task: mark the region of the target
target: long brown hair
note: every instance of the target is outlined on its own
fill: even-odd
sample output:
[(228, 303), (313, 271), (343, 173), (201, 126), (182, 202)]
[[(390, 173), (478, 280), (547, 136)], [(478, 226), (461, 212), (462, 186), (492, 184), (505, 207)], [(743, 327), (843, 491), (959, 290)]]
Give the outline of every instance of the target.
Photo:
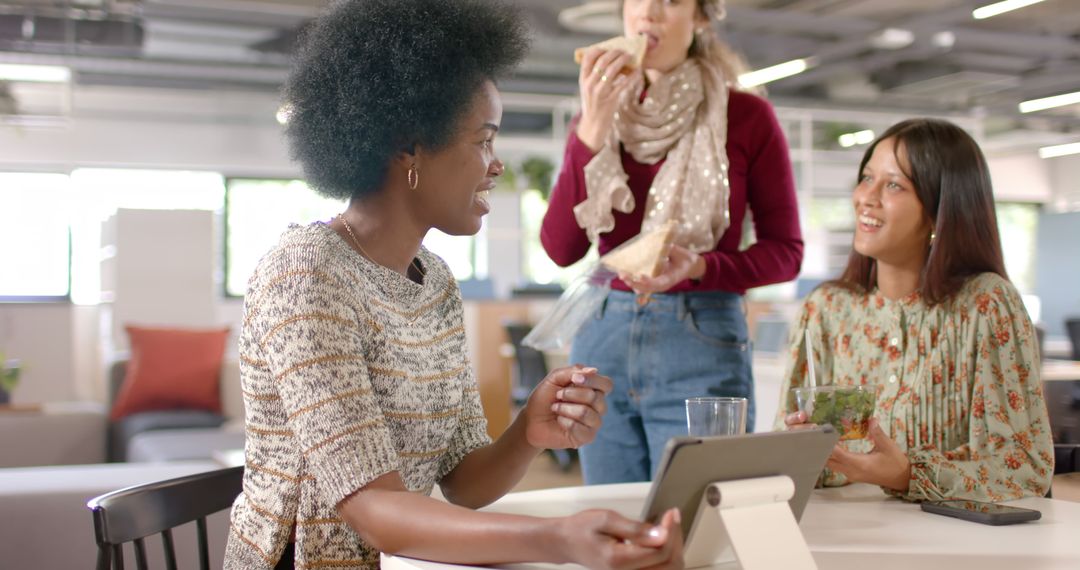
[(731, 88), (764, 95), (764, 87), (758, 86), (749, 88), (742, 86), (739, 82), (739, 76), (751, 70), (743, 56), (726, 42), (720, 39), (712, 23), (726, 18), (725, 0), (697, 0), (697, 7), (709, 24), (699, 33), (694, 33), (694, 39), (689, 49), (689, 56), (712, 62), (720, 67), (725, 79)]
[[(972, 137), (953, 123), (937, 119), (917, 118), (903, 121), (890, 127), (867, 148), (858, 168), (860, 176), (878, 144), (885, 139), (893, 139), (896, 154), (902, 146), (907, 154), (907, 164), (896, 157), (913, 186), (933, 229), (928, 256), (920, 275), (919, 292), (924, 300), (931, 305), (946, 301), (961, 288), (969, 277), (986, 272), (996, 273), (1007, 280), (997, 222), (991, 180), (985, 157)], [(876, 286), (876, 261), (853, 250), (843, 274), (833, 283), (867, 293)]]

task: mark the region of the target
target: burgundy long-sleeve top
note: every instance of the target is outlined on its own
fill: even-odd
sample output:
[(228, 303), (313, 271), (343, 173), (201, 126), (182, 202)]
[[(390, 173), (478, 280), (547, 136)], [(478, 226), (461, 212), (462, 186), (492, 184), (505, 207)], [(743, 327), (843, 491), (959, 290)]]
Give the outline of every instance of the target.
[[(728, 155), (730, 196), (729, 200), (730, 224), (713, 251), (702, 253), (706, 266), (705, 274), (698, 280), (686, 280), (672, 287), (669, 292), (722, 290), (742, 294), (751, 288), (795, 279), (801, 266), (803, 248), (793, 176), (785, 138), (770, 104), (756, 95), (732, 90), (729, 95), (726, 151)], [(569, 266), (585, 256), (591, 245), (585, 232), (577, 222), (572, 208), (586, 199), (584, 167), (596, 154), (576, 136), (576, 117), (572, 124), (560, 174), (553, 189), (541, 229), (541, 242), (550, 258), (560, 266)], [(598, 250), (602, 255), (640, 233), (648, 191), (664, 160), (651, 165), (639, 163), (622, 148), (621, 160), (636, 205), (631, 213), (613, 212), (615, 223), (613, 230), (599, 236)], [(757, 242), (744, 251), (738, 251), (747, 207), (752, 211)], [(611, 287), (622, 290), (630, 290), (626, 284), (616, 278)]]

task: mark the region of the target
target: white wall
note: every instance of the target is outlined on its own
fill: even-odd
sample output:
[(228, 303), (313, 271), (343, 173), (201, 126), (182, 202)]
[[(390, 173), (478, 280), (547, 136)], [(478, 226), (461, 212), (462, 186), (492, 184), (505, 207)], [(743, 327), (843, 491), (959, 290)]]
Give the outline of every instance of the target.
[(1037, 153), (1032, 150), (1026, 152), (1000, 156), (989, 156), (987, 159), (996, 199), (1002, 201), (1016, 201), (1046, 203), (1052, 200), (1054, 192), (1050, 170), (1046, 162), (1038, 157)]
[(215, 250), (214, 213), (206, 210), (138, 210), (120, 209), (107, 224), (113, 227), (106, 234), (115, 236), (115, 255), (102, 263), (109, 269), (102, 271), (103, 290), (113, 301), (103, 306), (103, 312), (111, 321), (111, 346), (119, 352), (129, 349), (124, 325), (131, 324), (145, 326), (176, 326), (202, 328), (214, 327), (220, 288), (215, 286)]
[(75, 326), (75, 312), (69, 304), (0, 304), (0, 348), (10, 357), (19, 357), (23, 368), (19, 385), (14, 393), (14, 402), (33, 402), (80, 399), (89, 397), (89, 393), (79, 393), (79, 383), (75, 381), (75, 367), (74, 346), (83, 340), (74, 338), (81, 330)]
[(290, 163), (280, 127), (273, 117), (278, 104), (275, 96), (257, 93), (99, 87), (80, 87), (72, 95), (71, 116), (46, 123), (54, 126), (36, 127), (0, 126), (0, 168), (21, 170), (32, 169), (69, 169), (82, 166), (102, 166), (212, 170), (229, 175), (296, 176), (300, 170)]
[(1056, 212), (1075, 211), (1080, 211), (1080, 155), (1070, 155), (1062, 157), (1048, 159), (1044, 161), (1047, 165), (1051, 184), (1054, 189), (1050, 203), (1052, 210)]
[(93, 166), (143, 168), (165, 168), (219, 171), (227, 175), (258, 174), (265, 177), (294, 177), (300, 171), (291, 165), (277, 125), (230, 125), (160, 121), (141, 123), (89, 119), (75, 121), (67, 128), (33, 129), (0, 128), (0, 168), (20, 170), (67, 170), (78, 167)]
[(1060, 346), (1067, 346), (1067, 334), (1064, 328), (1064, 318), (1080, 316), (1080, 258), (1077, 248), (1080, 241), (1080, 185), (1080, 154), (1044, 160), (1053, 191), (1039, 229), (1040, 258), (1037, 264), (1036, 291), (1043, 300), (1043, 318), (1049, 341), (1060, 340)]

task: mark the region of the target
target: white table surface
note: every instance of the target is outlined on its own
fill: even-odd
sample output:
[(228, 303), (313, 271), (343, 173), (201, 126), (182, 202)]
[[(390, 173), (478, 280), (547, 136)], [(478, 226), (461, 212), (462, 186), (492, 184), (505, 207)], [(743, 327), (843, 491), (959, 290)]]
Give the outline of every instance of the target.
[[(1080, 570), (1080, 503), (1038, 498), (1018, 500), (1007, 504), (1041, 510), (1042, 520), (1017, 525), (994, 527), (923, 512), (918, 505), (887, 497), (875, 486), (854, 485), (842, 488), (815, 490), (800, 525), (819, 569), (926, 570), (1017, 570)], [(588, 508), (606, 507), (637, 518), (649, 483), (587, 487), (574, 487), (510, 494), (485, 510), (542, 516), (560, 516)], [(462, 566), (384, 555), (382, 561), (383, 570), (451, 570)], [(513, 564), (497, 568), (572, 568), (547, 564)]]

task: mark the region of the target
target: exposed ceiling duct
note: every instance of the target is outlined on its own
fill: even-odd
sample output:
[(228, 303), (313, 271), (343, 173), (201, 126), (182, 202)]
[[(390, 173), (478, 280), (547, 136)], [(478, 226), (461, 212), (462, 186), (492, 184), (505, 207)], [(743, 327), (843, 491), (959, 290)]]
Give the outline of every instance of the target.
[(26, 51), (40, 53), (90, 53), (132, 56), (138, 56), (143, 49), (144, 32), (141, 23), (132, 18), (110, 16), (92, 19), (56, 16), (0, 14), (0, 51)]
[[(777, 104), (860, 109), (896, 108), (928, 113), (955, 113), (977, 108), (983, 113), (1029, 123), (1035, 119), (1059, 131), (1080, 130), (1076, 110), (1043, 112), (1036, 117), (1018, 115), (1017, 104), (1022, 100), (1080, 90), (1080, 13), (1074, 0), (1053, 0), (986, 20), (973, 20), (970, 10), (981, 2), (967, 0), (727, 0), (727, 19), (714, 23), (716, 30), (744, 55), (751, 67), (758, 69), (798, 58), (812, 58), (817, 64), (806, 72), (767, 84), (769, 95)], [(0, 0), (0, 62), (31, 58), (34, 62), (67, 65), (72, 69), (74, 84), (185, 88), (194, 90), (239, 89), (276, 93), (287, 73), (289, 56), (303, 27), (327, 4), (324, 0)], [(524, 65), (502, 85), (506, 90), (568, 96), (576, 93), (578, 69), (570, 57), (574, 48), (622, 31), (615, 0), (508, 0), (524, 8), (534, 33), (533, 48)], [(522, 124), (541, 124), (537, 118), (522, 117)]]

